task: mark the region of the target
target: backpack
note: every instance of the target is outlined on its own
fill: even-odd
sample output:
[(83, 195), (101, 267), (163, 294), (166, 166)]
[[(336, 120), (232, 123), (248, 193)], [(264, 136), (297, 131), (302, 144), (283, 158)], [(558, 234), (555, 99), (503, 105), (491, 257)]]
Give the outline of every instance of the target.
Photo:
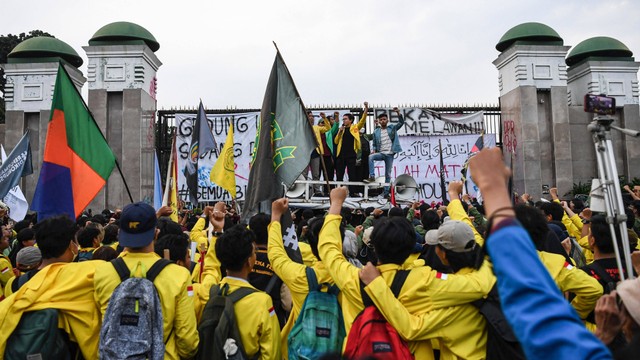
[[(306, 267), (306, 274), (309, 288), (309, 292), (303, 304), (301, 311), (292, 328), (287, 340), (289, 359), (293, 360), (302, 359), (318, 359), (327, 353), (341, 352), (345, 332), (344, 323), (340, 306), (337, 299), (338, 289), (336, 285), (330, 286), (326, 284), (318, 284), (316, 274), (312, 268)], [(327, 292), (321, 292), (322, 285), (327, 285)]]
[(156, 289), (153, 282), (159, 273), (172, 262), (165, 259), (160, 259), (154, 263), (148, 271), (145, 278), (130, 277), (130, 271), (122, 258), (118, 258), (111, 261), (122, 281), (111, 295), (100, 332), (99, 355), (100, 359), (163, 359), (165, 352), (165, 344), (163, 340), (163, 317), (161, 303)]
[[(365, 308), (356, 318), (348, 335), (344, 356), (347, 358), (357, 359), (362, 357), (371, 356), (378, 360), (401, 360), (408, 359), (413, 360), (414, 358), (409, 349), (407, 342), (402, 339), (394, 328), (388, 323), (384, 317), (375, 306), (370, 298), (366, 293), (364, 289), (365, 285), (360, 281), (360, 291)], [(398, 270), (391, 285), (391, 290), (397, 299), (410, 270)]]
[(71, 359), (71, 354), (68, 336), (64, 330), (58, 328), (58, 309), (45, 309), (43, 310), (34, 311), (24, 313), (18, 325), (7, 341), (4, 357), (5, 360), (44, 359), (63, 359), (67, 360)]
[(472, 304), (476, 306), (487, 322), (487, 332), (486, 355), (486, 360), (526, 360), (524, 352), (512, 329), (508, 323), (504, 314), (501, 308), (500, 301), (497, 289), (497, 284), (493, 286), (486, 299), (475, 300)]
[[(249, 294), (259, 291), (253, 288), (241, 287), (229, 295), (229, 285), (225, 284), (221, 289), (218, 285), (212, 286), (209, 299), (203, 311), (201, 322), (198, 329), (200, 341), (198, 347), (198, 353), (195, 359), (210, 360), (222, 360), (226, 359), (241, 360), (248, 359), (241, 340), (239, 329), (236, 322), (234, 310), (234, 304)], [(230, 352), (228, 356), (224, 353)]]

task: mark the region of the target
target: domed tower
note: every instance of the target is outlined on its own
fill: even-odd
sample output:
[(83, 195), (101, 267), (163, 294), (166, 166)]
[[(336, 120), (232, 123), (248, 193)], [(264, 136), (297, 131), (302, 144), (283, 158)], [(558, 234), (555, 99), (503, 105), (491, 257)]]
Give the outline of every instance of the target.
[(555, 30), (545, 24), (530, 22), (518, 25), (507, 31), (499, 41), (495, 48), (501, 53), (493, 63), (499, 71), (499, 85), (503, 127), (502, 140), (508, 163), (512, 160), (514, 191), (520, 194), (527, 192), (536, 198), (540, 197), (548, 187), (557, 186), (562, 194), (571, 189), (573, 181), (571, 161), (571, 142), (567, 103), (567, 67), (565, 63), (565, 57), (569, 49)]
[[(593, 120), (593, 114), (585, 113), (583, 109), (584, 94), (605, 94), (616, 99), (617, 110), (615, 116), (614, 125), (636, 130), (640, 130), (638, 71), (640, 67), (640, 63), (634, 61), (632, 51), (624, 44), (618, 40), (610, 37), (600, 36), (587, 39), (574, 46), (565, 60), (568, 67), (568, 95), (569, 110), (575, 142), (584, 142), (592, 148), (591, 135), (586, 129), (586, 125)], [(640, 176), (640, 140), (625, 136), (618, 132), (612, 131), (612, 141), (619, 175), (625, 175), (630, 179)], [(574, 171), (577, 181), (585, 181), (598, 175), (595, 168), (587, 164), (595, 164), (595, 150), (589, 148), (589, 151), (574, 151)]]
[(48, 123), (58, 67), (62, 62), (76, 87), (80, 90), (86, 80), (78, 68), (83, 64), (83, 60), (73, 48), (59, 39), (44, 36), (27, 39), (16, 46), (8, 55), (7, 64), (2, 64), (6, 76), (5, 97), (5, 129), (2, 143), (9, 153), (20, 139), (25, 131), (29, 130), (32, 159), (34, 173), (24, 179), (23, 190), (26, 198), (31, 201), (39, 175), (39, 165), (42, 161)]
[[(160, 46), (153, 35), (140, 25), (128, 22), (114, 22), (101, 27), (91, 38), (88, 46), (83, 47), (88, 58), (87, 78), (88, 82), (88, 104), (107, 139), (119, 162), (134, 201), (153, 200), (154, 174), (154, 157), (155, 139), (154, 128), (156, 109), (156, 72), (162, 64), (155, 54)], [(114, 208), (120, 207), (130, 202), (126, 189), (120, 175), (115, 170), (109, 179), (105, 188), (90, 205), (93, 209)]]

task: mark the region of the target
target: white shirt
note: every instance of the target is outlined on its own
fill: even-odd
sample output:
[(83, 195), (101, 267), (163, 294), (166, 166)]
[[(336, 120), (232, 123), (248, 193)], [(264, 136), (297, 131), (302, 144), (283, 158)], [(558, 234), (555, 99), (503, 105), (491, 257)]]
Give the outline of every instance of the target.
[(388, 134), (388, 129), (386, 128), (382, 128), (380, 129), (381, 135), (380, 140), (381, 138), (380, 152), (384, 154), (392, 154), (391, 148), (392, 144), (392, 142)]

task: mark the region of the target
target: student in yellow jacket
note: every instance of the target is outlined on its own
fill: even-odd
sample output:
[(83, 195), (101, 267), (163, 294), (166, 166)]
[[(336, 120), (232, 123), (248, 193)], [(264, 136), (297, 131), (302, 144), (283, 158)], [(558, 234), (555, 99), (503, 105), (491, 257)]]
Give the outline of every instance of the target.
[[(603, 291), (602, 287), (597, 280), (591, 277), (586, 273), (573, 265), (567, 262), (564, 256), (557, 254), (541, 251), (537, 251), (541, 261), (562, 292), (571, 292), (577, 296), (570, 302), (580, 317), (584, 320), (594, 308)], [(545, 242), (549, 229), (545, 217), (538, 209), (525, 205), (516, 205), (515, 210), (517, 219), (529, 234), (534, 244), (540, 244)]]
[[(165, 267), (156, 278), (154, 282), (162, 305), (164, 338), (165, 342), (165, 359), (176, 359), (193, 357), (197, 351), (199, 341), (193, 299), (193, 291), (189, 291), (191, 282), (189, 270), (174, 264)], [(140, 277), (145, 275), (147, 270), (160, 258), (154, 251), (154, 246), (153, 242), (157, 234), (157, 221), (156, 214), (153, 208), (147, 204), (141, 202), (128, 205), (123, 209), (120, 221), (120, 244), (126, 248), (121, 256), (134, 277)], [(98, 265), (94, 280), (95, 292), (94, 297), (104, 317), (112, 292), (122, 282), (112, 263), (108, 262)]]
[(364, 102), (364, 109), (360, 120), (354, 124), (354, 116), (350, 113), (343, 115), (343, 124), (339, 129), (334, 138), (336, 146), (336, 177), (338, 181), (343, 181), (345, 172), (347, 168), (350, 181), (355, 181), (357, 175), (356, 170), (356, 157), (361, 148), (360, 135), (360, 131), (365, 125), (368, 112), (368, 102)]
[[(410, 272), (398, 298), (410, 313), (416, 314), (467, 303), (481, 298), (489, 292), (495, 282), (490, 266), (486, 264), (477, 271), (467, 275), (441, 274), (426, 266), (414, 267)], [(363, 309), (363, 305), (360, 290), (359, 269), (349, 263), (342, 254), (339, 228), (341, 220), (340, 212), (347, 192), (344, 186), (331, 191), (331, 206), (320, 235), (319, 254), (342, 293), (342, 307), (346, 330), (348, 335), (354, 319)], [(384, 220), (375, 227), (371, 237), (371, 242), (379, 258), (378, 269), (382, 275), (368, 285), (373, 288), (385, 287), (389, 286), (397, 270), (408, 267), (405, 262), (415, 245), (415, 229), (404, 217), (395, 217)], [(434, 359), (430, 342), (409, 342), (416, 359)]]
[(35, 227), (36, 237), (43, 259), (39, 272), (35, 275), (16, 292), (0, 303), (0, 354), (4, 354), (7, 344), (7, 340), (19, 323), (21, 316), (26, 312), (52, 308), (58, 310), (59, 326), (68, 333), (70, 340), (78, 344), (84, 358), (92, 359), (97, 357), (100, 322), (99, 309), (94, 300), (94, 277), (96, 266), (102, 263), (101, 261), (88, 261), (80, 263), (72, 263), (78, 252), (78, 245), (75, 240), (75, 222), (66, 217), (53, 217), (40, 222)]
[(10, 228), (6, 225), (2, 225), (1, 228), (2, 233), (0, 239), (0, 301), (3, 296), (4, 288), (9, 280), (15, 276), (11, 263), (10, 259), (2, 254), (3, 251), (10, 247), (9, 238), (9, 234)]
[[(291, 312), (287, 321), (280, 334), (283, 357), (287, 359), (288, 355), (287, 341), (290, 332), (300, 312), (309, 290), (305, 264), (300, 264), (295, 262), (290, 259), (285, 250), (283, 243), (280, 220), (282, 213), (288, 210), (288, 199), (282, 198), (272, 203), (271, 223), (269, 227), (268, 254), (270, 262), (275, 272), (282, 281), (287, 285), (290, 290), (293, 304)], [(318, 283), (326, 283), (333, 284), (334, 282), (322, 261), (316, 261), (311, 267), (315, 273)], [(317, 247), (317, 235), (312, 234), (307, 238), (311, 241), (310, 248), (316, 258), (319, 258)]]
[[(320, 144), (314, 150), (311, 155), (309, 166), (311, 169), (313, 180), (319, 180), (321, 171), (321, 157), (324, 156), (324, 146), (322, 146), (322, 135), (331, 129), (331, 125), (324, 113), (319, 114), (321, 115), (320, 125), (315, 125), (315, 119), (313, 114), (311, 111), (307, 111), (307, 115), (309, 123), (313, 130), (317, 144)], [(315, 193), (321, 193), (322, 189), (322, 184), (314, 184), (313, 187)]]
[(237, 301), (234, 305), (234, 312), (243, 347), (248, 357), (253, 358), (257, 357), (264, 360), (281, 359), (280, 340), (280, 328), (271, 297), (266, 293), (256, 289), (247, 281), (256, 260), (255, 234), (242, 225), (236, 225), (217, 238), (215, 245), (215, 253), (221, 264), (226, 270), (226, 275), (219, 284), (220, 289), (230, 294), (241, 288), (250, 288), (256, 291)]

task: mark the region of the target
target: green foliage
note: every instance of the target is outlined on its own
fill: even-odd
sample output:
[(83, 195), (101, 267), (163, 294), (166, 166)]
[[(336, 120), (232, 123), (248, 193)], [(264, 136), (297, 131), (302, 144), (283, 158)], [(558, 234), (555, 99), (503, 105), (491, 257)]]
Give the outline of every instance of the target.
[(589, 195), (591, 190), (591, 184), (590, 182), (586, 182), (584, 183), (579, 181), (578, 183), (573, 183), (573, 185), (572, 189), (568, 192), (563, 195), (566, 196), (572, 195), (574, 197), (581, 194)]
[[(27, 39), (41, 36), (54, 37), (54, 36), (46, 32), (39, 30), (31, 30), (28, 34), (22, 33), (18, 35), (9, 34), (5, 35), (0, 35), (0, 64), (3, 64), (7, 63), (7, 56), (18, 44)], [(4, 95), (0, 99), (0, 124), (5, 123), (5, 110)], [(0, 67), (0, 92), (4, 93), (6, 81), (4, 74), (4, 70)]]

